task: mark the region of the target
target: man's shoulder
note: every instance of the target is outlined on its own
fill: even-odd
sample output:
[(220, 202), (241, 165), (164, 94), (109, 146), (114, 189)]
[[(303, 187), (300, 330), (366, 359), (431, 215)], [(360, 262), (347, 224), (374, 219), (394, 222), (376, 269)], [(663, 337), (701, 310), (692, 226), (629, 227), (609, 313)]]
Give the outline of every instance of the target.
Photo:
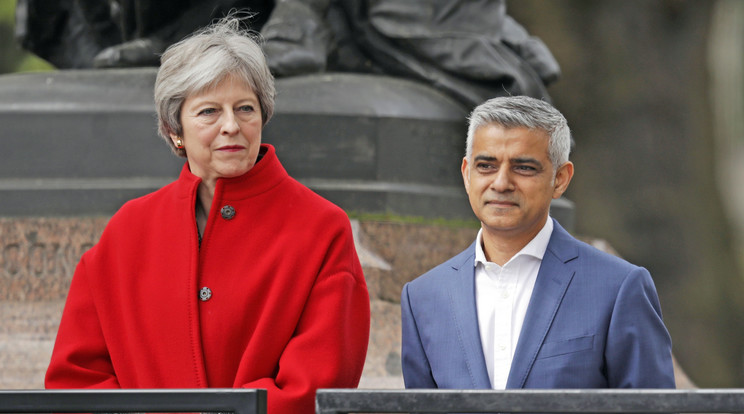
[(550, 253), (556, 255), (559, 260), (569, 263), (575, 260), (580, 264), (582, 268), (595, 271), (601, 269), (608, 272), (602, 272), (608, 275), (613, 273), (622, 274), (626, 274), (640, 267), (614, 254), (602, 250), (572, 236), (565, 230), (561, 228), (556, 228), (555, 232), (548, 246), (546, 253)]
[(615, 254), (602, 250), (597, 247), (590, 244), (585, 241), (575, 239), (582, 256), (591, 261), (608, 266), (614, 267), (625, 268), (629, 269), (638, 267), (638, 266)]

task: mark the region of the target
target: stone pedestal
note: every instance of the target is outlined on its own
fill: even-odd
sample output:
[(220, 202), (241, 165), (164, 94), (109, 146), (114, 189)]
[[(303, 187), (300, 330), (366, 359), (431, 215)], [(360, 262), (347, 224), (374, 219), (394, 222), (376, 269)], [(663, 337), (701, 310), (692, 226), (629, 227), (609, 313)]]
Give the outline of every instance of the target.
[[(425, 85), (390, 77), (346, 74), (326, 74), (277, 80), (276, 114), (263, 131), (263, 141), (275, 145), (280, 159), (292, 176), (347, 210), (431, 217), (465, 218), (470, 212), (459, 177), (459, 167), (464, 147), (466, 109), (445, 95)], [(5, 149), (0, 156), (0, 215), (69, 215), (110, 214), (128, 199), (153, 191), (176, 177), (184, 160), (174, 156), (157, 135), (152, 93), (156, 68), (72, 71), (0, 76), (0, 141)]]
[[(353, 74), (321, 74), (278, 79), (275, 115), (263, 130), (263, 141), (275, 146), (280, 159), (290, 174), (312, 189), (348, 211), (416, 216), (420, 217), (470, 219), (472, 214), (463, 190), (460, 167), (465, 145), (467, 108), (435, 89), (421, 83), (385, 76)], [(157, 135), (152, 91), (156, 74), (155, 67), (123, 70), (77, 70), (7, 75), (0, 76), (0, 142), (4, 149), (0, 154), (0, 216), (50, 216), (111, 214), (127, 200), (153, 191), (176, 178), (184, 160), (174, 156)], [(562, 199), (553, 205), (553, 214), (566, 224), (572, 223), (573, 207)]]

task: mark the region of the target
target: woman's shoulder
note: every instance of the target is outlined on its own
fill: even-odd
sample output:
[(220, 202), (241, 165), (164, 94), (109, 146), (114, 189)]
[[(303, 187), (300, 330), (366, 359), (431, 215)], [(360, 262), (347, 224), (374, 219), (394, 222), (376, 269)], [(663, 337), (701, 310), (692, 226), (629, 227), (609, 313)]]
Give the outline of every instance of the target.
[(121, 226), (129, 227), (134, 223), (143, 223), (155, 218), (158, 210), (166, 208), (176, 200), (175, 182), (167, 185), (153, 192), (127, 201), (114, 214), (107, 225), (107, 229), (112, 227)]
[(312, 189), (303, 184), (290, 176), (289, 179), (284, 181), (291, 186), (293, 195), (307, 205), (311, 205), (320, 212), (322, 212), (333, 215), (345, 215), (343, 209)]
[(278, 207), (272, 211), (272, 215), (279, 215), (288, 223), (301, 223), (303, 228), (313, 228), (317, 226), (328, 230), (333, 228), (343, 232), (349, 225), (349, 219), (347, 213), (340, 207), (291, 177), (283, 183), (283, 188), (280, 195), (275, 194), (272, 203)]

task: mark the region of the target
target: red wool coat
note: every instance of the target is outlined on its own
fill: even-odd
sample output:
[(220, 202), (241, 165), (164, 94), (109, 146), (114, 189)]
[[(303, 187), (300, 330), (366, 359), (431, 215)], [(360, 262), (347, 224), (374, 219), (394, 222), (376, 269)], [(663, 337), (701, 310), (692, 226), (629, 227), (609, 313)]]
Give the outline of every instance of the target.
[[(98, 244), (84, 254), (74, 274), (46, 378), (46, 388), (259, 388), (268, 389), (268, 412), (273, 413), (314, 413), (314, 395), (317, 388), (356, 387), (361, 375), (368, 343), (370, 315), (369, 297), (346, 213), (289, 177), (270, 146), (263, 144), (263, 157), (246, 175), (218, 181), (200, 249), (194, 213), (199, 180), (185, 165), (178, 180), (151, 194), (126, 203), (109, 222)], [(198, 294), (203, 287), (209, 288), (212, 296), (204, 302)], [(225, 206), (232, 206), (235, 214), (231, 217)]]

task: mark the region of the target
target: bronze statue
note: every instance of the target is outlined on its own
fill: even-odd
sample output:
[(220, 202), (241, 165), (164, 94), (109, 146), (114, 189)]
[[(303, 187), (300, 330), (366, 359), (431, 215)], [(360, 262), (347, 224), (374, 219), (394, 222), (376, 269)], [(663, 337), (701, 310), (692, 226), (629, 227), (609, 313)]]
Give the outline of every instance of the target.
[(245, 11), (250, 17), (245, 21), (264, 38), (264, 47), (272, 72), (278, 77), (330, 71), (384, 74), (420, 80), (446, 92), (469, 107), (493, 96), (509, 94), (548, 98), (545, 86), (557, 79), (560, 73), (559, 66), (546, 46), (506, 14), (505, 0), (419, 0), (415, 2), (392, 0), (158, 0), (62, 0), (58, 2), (35, 0), (18, 0), (16, 34), (22, 46), (60, 68), (88, 68), (158, 66), (160, 55), (166, 47), (213, 20), (234, 10)]

